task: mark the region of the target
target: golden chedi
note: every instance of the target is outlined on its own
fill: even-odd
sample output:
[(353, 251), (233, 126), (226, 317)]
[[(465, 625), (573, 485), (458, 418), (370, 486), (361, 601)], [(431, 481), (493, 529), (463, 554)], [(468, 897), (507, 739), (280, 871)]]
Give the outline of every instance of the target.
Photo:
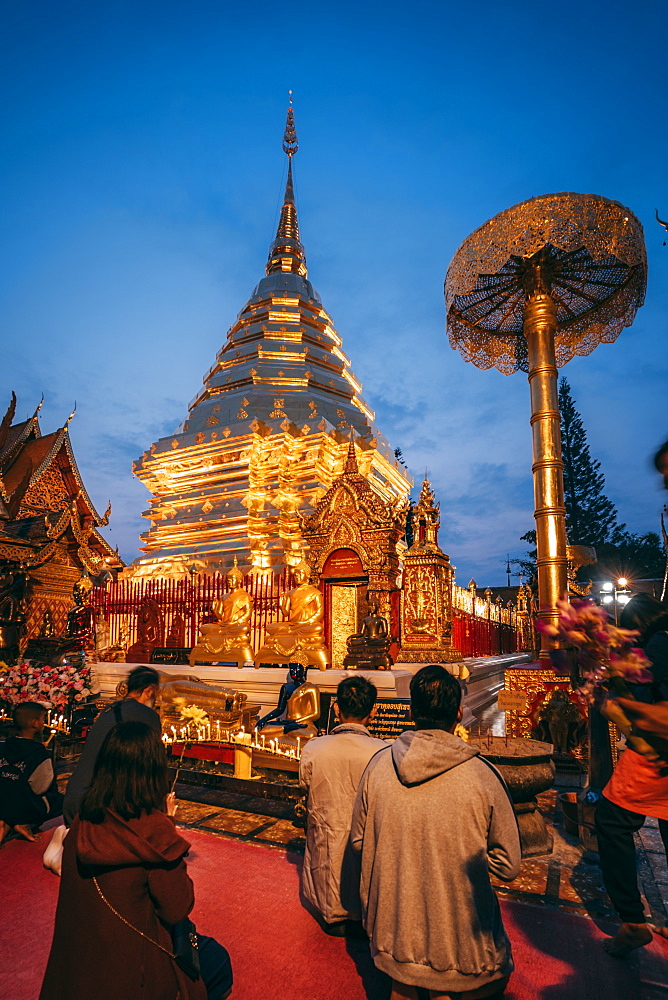
[(231, 589), (222, 600), (213, 601), (212, 609), (217, 618), (217, 622), (201, 624), (197, 645), (190, 652), (190, 664), (192, 668), (196, 663), (236, 662), (239, 667), (243, 667), (244, 663), (252, 663), (254, 658), (250, 635), (251, 617), (253, 602), (247, 591), (241, 587), (243, 578), (235, 557), (233, 566), (227, 574), (227, 580)]
[(296, 567), (307, 550), (301, 534), (301, 515), (310, 514), (341, 471), (352, 429), (362, 473), (381, 502), (392, 506), (407, 496), (412, 481), (375, 423), (375, 417), (362, 395), (362, 387), (343, 348), (343, 341), (308, 276), (305, 251), (300, 238), (292, 165), (298, 147), (292, 106), (289, 108), (283, 147), (288, 163), (286, 186), (276, 236), (269, 249), (266, 271), (237, 317), (178, 429), (152, 444), (134, 464), (134, 471), (152, 495), (146, 515), (151, 527), (143, 536), (143, 556), (126, 573), (134, 577), (187, 579), (192, 564), (209, 572), (228, 570), (234, 555), (256, 575)]
[(263, 644), (255, 658), (256, 666), (262, 663), (288, 663), (296, 659), (325, 671), (331, 662), (330, 654), (324, 643), (324, 601), (322, 591), (309, 583), (310, 571), (308, 565), (302, 560), (294, 569), (293, 577), (296, 586), (280, 599), (280, 609), (286, 620), (267, 625)]

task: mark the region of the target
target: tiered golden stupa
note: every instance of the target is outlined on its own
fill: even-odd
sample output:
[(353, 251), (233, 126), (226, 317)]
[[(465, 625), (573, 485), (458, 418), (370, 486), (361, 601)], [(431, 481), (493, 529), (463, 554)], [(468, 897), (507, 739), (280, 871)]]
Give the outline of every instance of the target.
[(361, 396), (361, 387), (342, 348), (342, 341), (307, 276), (306, 258), (300, 239), (294, 193), (292, 159), (298, 148), (293, 111), (289, 106), (283, 144), (288, 160), (287, 184), (276, 237), (270, 248), (266, 273), (232, 327), (198, 394), (190, 404), (188, 417), (174, 434), (155, 442), (132, 467), (153, 495), (150, 509), (144, 514), (153, 523), (144, 536), (143, 556), (125, 574), (137, 577), (183, 577), (190, 568), (227, 571), (236, 555), (240, 566), (258, 572), (298, 565), (305, 553), (298, 512), (309, 513), (343, 468), (352, 435), (360, 471), (380, 498), (392, 504), (407, 496), (412, 482), (400, 467), (389, 444), (373, 425), (374, 415)]

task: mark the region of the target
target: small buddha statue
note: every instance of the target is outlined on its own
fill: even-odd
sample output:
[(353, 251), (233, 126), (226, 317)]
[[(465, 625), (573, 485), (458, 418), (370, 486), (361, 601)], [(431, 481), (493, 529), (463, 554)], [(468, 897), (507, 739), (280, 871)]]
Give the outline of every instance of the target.
[(272, 739), (290, 737), (286, 742), (294, 743), (297, 736), (302, 742), (318, 735), (315, 723), (321, 714), (320, 695), (318, 688), (306, 681), (308, 668), (298, 663), (290, 663), (286, 683), (281, 686), (277, 707), (258, 721), (255, 733), (267, 743)]
[(344, 669), (391, 669), (393, 661), (389, 653), (389, 649), (391, 640), (386, 619), (378, 614), (379, 607), (376, 601), (370, 601), (368, 605), (369, 613), (363, 620), (360, 632), (352, 635), (346, 641), (348, 653), (343, 661)]
[(43, 614), (42, 623), (40, 631), (40, 638), (54, 638), (54, 625), (52, 613), (48, 607)]
[(267, 625), (263, 645), (254, 658), (256, 666), (263, 662), (289, 663), (292, 655), (296, 651), (302, 652), (309, 664), (325, 671), (330, 664), (330, 655), (324, 643), (324, 606), (323, 595), (319, 589), (308, 583), (310, 573), (308, 565), (302, 560), (294, 569), (293, 576), (296, 586), (281, 598), (279, 606), (286, 620)]
[(253, 602), (251, 596), (241, 586), (243, 576), (237, 565), (237, 559), (235, 555), (233, 566), (226, 575), (230, 590), (222, 600), (217, 600), (212, 603), (212, 608), (217, 620), (211, 623), (203, 623), (200, 627), (200, 633), (197, 644), (190, 653), (190, 665), (223, 661), (237, 663), (238, 667), (243, 667), (245, 662), (252, 662), (254, 657), (250, 636), (250, 624)]
[(78, 646), (91, 652), (95, 652), (96, 615), (89, 599), (93, 586), (92, 582), (88, 576), (82, 576), (78, 582), (74, 585), (73, 594), (75, 605), (68, 613), (66, 627), (60, 641), (69, 647)]

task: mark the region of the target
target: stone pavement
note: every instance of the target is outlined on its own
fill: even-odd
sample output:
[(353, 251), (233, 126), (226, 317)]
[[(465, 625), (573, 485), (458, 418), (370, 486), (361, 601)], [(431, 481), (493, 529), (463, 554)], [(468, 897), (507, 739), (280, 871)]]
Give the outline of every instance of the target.
[[(584, 853), (578, 839), (565, 831), (555, 788), (538, 796), (540, 809), (554, 831), (554, 848), (552, 854), (523, 860), (519, 877), (509, 885), (493, 879), (497, 892), (502, 897), (602, 919), (617, 919), (603, 886), (600, 867)], [(176, 787), (178, 801), (177, 822), (185, 829), (198, 829), (238, 840), (255, 842), (268, 847), (304, 851), (304, 830), (293, 823), (292, 803), (240, 795), (234, 792), (200, 787), (179, 783)], [(659, 925), (668, 924), (668, 868), (656, 821), (649, 818), (637, 837), (640, 882), (650, 920)], [(59, 775), (59, 785), (64, 786), (69, 774)]]
[[(583, 858), (583, 850), (578, 840), (564, 830), (556, 789), (539, 795), (540, 809), (554, 830), (554, 848), (552, 854), (523, 860), (519, 877), (511, 885), (493, 880), (499, 896), (538, 905), (550, 907), (603, 919), (616, 919), (604, 888), (600, 868), (597, 864)], [(176, 820), (185, 828), (201, 829), (237, 839), (256, 842), (271, 847), (303, 851), (304, 831), (292, 822), (292, 807), (290, 803), (240, 796), (236, 794), (178, 784), (177, 789), (179, 804)], [(661, 925), (667, 922), (668, 896), (668, 869), (656, 821), (649, 819), (637, 839), (641, 884), (652, 921)]]

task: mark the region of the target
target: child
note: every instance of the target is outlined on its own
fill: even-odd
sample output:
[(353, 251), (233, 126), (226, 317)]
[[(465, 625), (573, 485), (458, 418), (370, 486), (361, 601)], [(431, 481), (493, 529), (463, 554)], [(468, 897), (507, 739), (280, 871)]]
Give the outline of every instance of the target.
[(62, 811), (62, 796), (58, 793), (51, 759), (45, 747), (39, 740), (45, 724), (46, 710), (40, 703), (24, 702), (14, 707), (13, 720), (17, 735), (9, 737), (0, 747), (0, 845), (12, 829), (27, 840), (33, 841), (37, 839), (32, 827), (38, 827), (49, 817), (59, 815)]

